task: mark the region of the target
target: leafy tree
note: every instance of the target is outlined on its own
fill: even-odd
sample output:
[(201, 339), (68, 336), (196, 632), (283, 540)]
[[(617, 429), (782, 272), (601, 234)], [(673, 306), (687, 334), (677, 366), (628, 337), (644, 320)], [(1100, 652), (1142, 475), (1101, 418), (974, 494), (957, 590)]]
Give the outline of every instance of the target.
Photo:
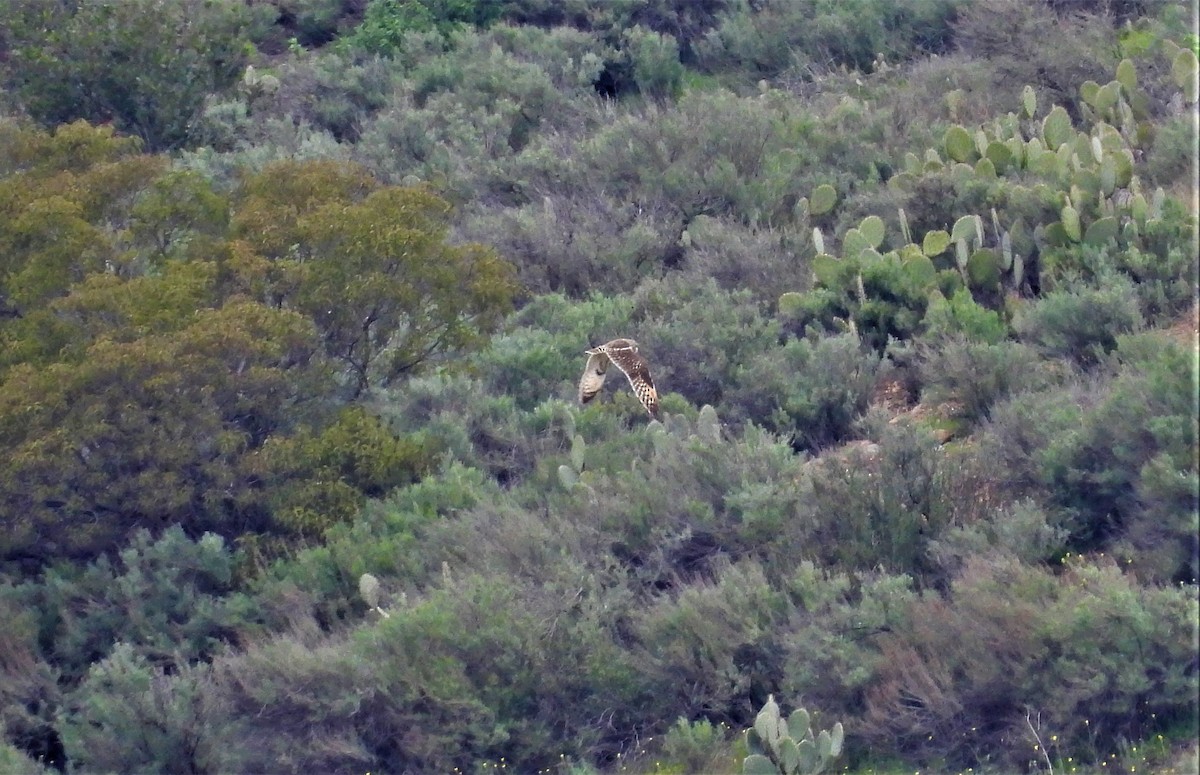
[(344, 366), (353, 396), (373, 386), (383, 386), (440, 354), (481, 343), (483, 334), (496, 326), (516, 291), (508, 264), (492, 251), (479, 244), (452, 245), (447, 242), (449, 205), (426, 190), (379, 186), (359, 169), (320, 163), (277, 163), (246, 183), (244, 200), (234, 218), (234, 230), (275, 260), (268, 271), (266, 297), (305, 314), (318, 328), (327, 354)]
[(333, 523), (350, 520), (361, 508), (364, 497), (380, 497), (395, 488), (408, 484), (429, 469), (436, 456), (433, 444), (421, 436), (398, 437), (377, 418), (358, 405), (343, 409), (336, 420), (318, 433), (304, 428), (294, 435), (267, 440), (255, 465), (262, 477), (275, 482), (271, 506), (275, 521), (290, 531), (318, 536)]
[(212, 182), (193, 171), (171, 171), (156, 180), (137, 198), (130, 209), (128, 240), (140, 249), (142, 262), (150, 267), (158, 267), (168, 258), (202, 255), (212, 248), (212, 243), (228, 233), (229, 201), (215, 190)]
[(118, 160), (138, 153), (140, 144), (136, 138), (117, 134), (111, 125), (93, 126), (82, 120), (58, 126), (49, 131), (6, 118), (0, 121), (0, 172), (6, 176), (20, 172), (28, 172), (37, 178), (45, 178), (64, 171), (80, 172), (97, 165)]
[(45, 133), (2, 120), (0, 132), (0, 240), (0, 318), (18, 318), (65, 294), (71, 285), (98, 271), (115, 270), (121, 260), (119, 251), (107, 228), (123, 222), (128, 205), (162, 170), (163, 160), (134, 153), (137, 145), (114, 135), (110, 127), (93, 128), (82, 122), (59, 127), (54, 133)]
[(110, 548), (138, 527), (158, 528), (177, 521), (194, 530), (213, 529), (230, 535), (261, 524), (265, 514), (257, 507), (261, 485), (244, 467), (271, 434), (288, 431), (321, 405), (323, 372), (318, 343), (310, 324), (296, 312), (273, 310), (245, 300), (200, 312), (179, 332), (153, 334), (124, 343), (100, 338), (75, 361), (13, 367), (0, 384), (0, 437), (11, 452), (0, 466), (0, 517), (6, 530), (0, 555), (44, 557), (86, 554)]

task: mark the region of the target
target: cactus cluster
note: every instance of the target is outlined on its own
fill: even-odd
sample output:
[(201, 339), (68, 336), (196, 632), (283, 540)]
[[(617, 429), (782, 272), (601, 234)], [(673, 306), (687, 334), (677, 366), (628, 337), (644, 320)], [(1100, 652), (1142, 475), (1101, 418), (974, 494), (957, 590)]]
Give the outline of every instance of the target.
[(781, 717), (780, 708), (771, 695), (755, 720), (753, 727), (745, 732), (749, 752), (743, 763), (743, 775), (819, 775), (842, 753), (843, 729), (839, 721), (831, 730), (822, 730), (815, 737), (811, 728), (809, 713), (803, 708), (795, 710), (785, 719)]
[(378, 614), (381, 618), (390, 618), (391, 614), (381, 606), (381, 594), (380, 583), (374, 575), (369, 573), (364, 573), (360, 575), (359, 584), (359, 589), (360, 595), (367, 606)]
[(569, 464), (562, 464), (558, 467), (557, 472), (560, 483), (564, 488), (569, 490), (577, 485), (584, 484), (581, 479), (584, 469), (586, 449), (586, 442), (582, 436), (576, 433), (572, 437), (571, 448), (569, 454)]
[(680, 441), (701, 443), (709, 445), (722, 442), (722, 424), (715, 410), (711, 405), (705, 404), (693, 420), (681, 413), (663, 413), (661, 422), (648, 425), (651, 441), (657, 454), (673, 454)]
[[(1006, 295), (1027, 292), (1030, 276), (1047, 254), (1076, 246), (1148, 249), (1145, 238), (1162, 218), (1163, 190), (1146, 191), (1135, 172), (1135, 159), (1148, 141), (1147, 98), (1139, 88), (1135, 65), (1126, 58), (1117, 67), (1114, 80), (1104, 85), (1089, 81), (1081, 87), (1084, 132), (1061, 106), (1054, 105), (1039, 119), (1037, 93), (1026, 85), (1018, 109), (974, 129), (956, 123), (947, 128), (939, 147), (905, 157), (903, 169), (889, 179), (888, 185), (901, 191), (913, 189), (924, 176), (936, 175), (987, 186), (1002, 204), (998, 212), (962, 214), (949, 231), (937, 228), (915, 238), (902, 208), (898, 214), (900, 235), (887, 240), (891, 249), (884, 252), (886, 231), (883, 219), (870, 215), (844, 233), (839, 252), (828, 248), (830, 241), (820, 228), (812, 228), (814, 286), (833, 293), (847, 313), (832, 322), (857, 334), (856, 317), (869, 322), (879, 317), (878, 310), (867, 310), (872, 277), (883, 279), (904, 298), (948, 297), (965, 286), (980, 303), (996, 302)], [(1167, 47), (1184, 99), (1195, 102), (1196, 57), (1189, 49)], [(824, 184), (799, 202), (802, 216), (823, 214), (836, 206), (836, 190)], [(806, 305), (797, 293), (783, 293), (778, 302), (779, 313), (792, 318), (802, 313)]]

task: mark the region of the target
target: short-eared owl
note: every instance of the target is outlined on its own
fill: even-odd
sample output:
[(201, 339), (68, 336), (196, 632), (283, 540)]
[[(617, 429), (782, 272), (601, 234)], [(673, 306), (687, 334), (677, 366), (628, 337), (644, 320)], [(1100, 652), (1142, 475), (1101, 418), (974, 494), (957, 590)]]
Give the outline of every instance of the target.
[(631, 339), (620, 338), (584, 351), (589, 357), (579, 385), (579, 402), (585, 404), (595, 397), (604, 383), (610, 362), (616, 365), (628, 379), (634, 392), (652, 418), (658, 418), (658, 396), (647, 363), (639, 353), (637, 342)]

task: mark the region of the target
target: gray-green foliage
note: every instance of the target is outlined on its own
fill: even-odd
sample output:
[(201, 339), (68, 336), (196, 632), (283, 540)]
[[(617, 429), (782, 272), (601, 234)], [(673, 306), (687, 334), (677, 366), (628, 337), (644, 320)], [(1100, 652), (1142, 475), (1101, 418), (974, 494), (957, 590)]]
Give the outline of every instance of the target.
[(863, 350), (857, 337), (845, 334), (816, 340), (791, 339), (785, 345), (760, 353), (736, 372), (735, 385), (727, 400), (735, 417), (756, 423), (776, 433), (790, 436), (795, 447), (811, 451), (835, 444), (847, 438), (854, 422), (866, 410), (880, 360), (876, 355)]
[[(1006, 736), (1030, 714), (1064, 751), (1069, 748), (1082, 765), (1108, 758), (1104, 741), (1134, 707), (1143, 706), (1153, 717), (1194, 718), (1196, 676), (1188, 673), (1189, 656), (1179, 661), (1149, 656), (1144, 644), (1153, 642), (1155, 654), (1194, 653), (1193, 637), (1198, 621), (1193, 588), (1141, 584), (1110, 560), (1069, 557), (1058, 568), (1024, 564), (1010, 556), (976, 556), (957, 575), (947, 592), (925, 595), (911, 603), (898, 629), (879, 638), (885, 657), (867, 691), (866, 723), (856, 730), (868, 746), (898, 739), (924, 760), (949, 760), (982, 755), (1008, 769), (1029, 761), (1032, 742), (1010, 748)], [(1002, 641), (1002, 650), (987, 646)]]
[(1033, 347), (1018, 342), (1004, 341), (993, 343), (973, 342), (958, 338), (949, 338), (921, 354), (916, 368), (922, 385), (922, 399), (928, 403), (946, 405), (952, 415), (973, 422), (985, 418), (994, 404), (1012, 395), (1040, 389), (1054, 382), (1054, 372), (1040, 357)]
[(857, 445), (817, 459), (807, 466), (795, 528), (806, 540), (806, 556), (832, 567), (863, 570), (874, 568), (920, 577), (929, 570), (926, 547), (961, 511), (970, 511), (972, 503), (959, 501), (954, 486), (959, 468), (957, 460), (944, 455), (930, 432), (908, 422), (886, 426), (876, 446)]
[[(725, 290), (712, 281), (673, 276), (660, 281), (643, 283), (634, 296), (636, 320), (640, 320), (640, 341), (646, 340), (647, 356), (652, 358), (656, 383), (663, 389), (680, 393), (694, 406), (710, 404), (719, 410), (727, 408), (723, 397), (742, 380), (737, 376), (745, 364), (752, 363), (776, 348), (780, 335), (778, 323), (763, 314), (761, 307), (750, 292)], [(730, 406), (728, 415), (742, 415)]]
[(784, 719), (772, 694), (757, 715), (753, 727), (746, 731), (747, 744), (751, 753), (744, 759), (742, 772), (746, 775), (818, 775), (841, 755), (844, 736), (841, 722), (835, 723), (831, 730), (822, 730), (814, 736), (810, 723), (810, 713), (802, 708), (796, 709)]
[[(364, 397), (396, 433), (422, 431), (439, 457), (413, 485), (384, 478), (360, 512), (301, 545), (273, 546), (249, 532), (236, 546), (167, 529), (88, 567), (3, 568), (0, 597), (0, 719), (4, 737), (36, 759), (62, 738), (73, 768), (119, 771), (454, 771), (499, 761), (522, 771), (586, 770), (633, 754), (690, 771), (733, 771), (742, 752), (719, 722), (744, 719), (769, 695), (795, 697), (843, 721), (874, 755), (928, 768), (1029, 767), (1023, 715), (1035, 704), (1064, 757), (1107, 758), (1116, 742), (1160, 733), (1195, 715), (1196, 429), (1194, 348), (1141, 329), (1172, 323), (1195, 296), (1194, 218), (1177, 197), (1189, 119), (1166, 117), (1195, 60), (1165, 42), (1153, 18), (1125, 26), (992, 0), (907, 5), (866, 0), (841, 5), (786, 2), (376, 2), (370, 15), (382, 58), (333, 47), (241, 66), (187, 136), (212, 146), (186, 154), (187, 173), (167, 176), (119, 223), (113, 256), (168, 275), (209, 252), (228, 212), (214, 192), (274, 157), (357, 159), (386, 181), (427, 184), (457, 200), (453, 241), (485, 241), (519, 264), (527, 296), (486, 350), (442, 360), (430, 371)], [(638, 338), (662, 393), (663, 420), (650, 424), (617, 370), (599, 399), (581, 408), (574, 399), (584, 348), (618, 335)], [(775, 773), (802, 757), (764, 739), (745, 766)], [(454, 30), (456, 17), (499, 9), (523, 23)], [(318, 30), (335, 3), (278, 0)], [(22, 90), (30, 106), (64, 98), (78, 83), (44, 78), (49, 91)], [(893, 422), (895, 386), (925, 407)], [(908, 63), (917, 50), (945, 48), (956, 33), (957, 54)], [(241, 293), (280, 268), (276, 260), (256, 264)], [(223, 268), (248, 259), (236, 246), (221, 251)], [(278, 221), (270, 218), (240, 236), (260, 240)], [(13, 144), (11, 170), (34, 168)], [(0, 340), (25, 325), (0, 318)], [(957, 433), (944, 445), (927, 425)]]
[(114, 561), (104, 556), (81, 570), (65, 565), (50, 569), (42, 580), (0, 590), (6, 598), (43, 609), (47, 615), (40, 623), (40, 636), (51, 648), (64, 677), (72, 681), (87, 671), (90, 663), (108, 654), (117, 642), (124, 642), (133, 653), (161, 664), (180, 664), (212, 656), (221, 642), (229, 638), (239, 617), (226, 598), (233, 589), (234, 556), (221, 538), (210, 533), (193, 542), (176, 525), (155, 540), (146, 530), (140, 531)]
[(78, 767), (99, 771), (150, 772), (173, 771), (207, 772), (219, 768), (222, 757), (222, 732), (230, 720), (214, 707), (209, 666), (184, 666), (168, 674), (129, 644), (117, 643), (111, 654), (93, 665), (72, 698), (71, 707), (62, 715), (61, 726), (64, 746), (71, 761)]
[(862, 0), (830, 6), (777, 1), (740, 5), (735, 13), (727, 14), (718, 28), (709, 33), (697, 47), (701, 62), (711, 69), (751, 70), (760, 76), (773, 77), (809, 67), (835, 65), (869, 71), (882, 51), (893, 64), (924, 50), (938, 50), (944, 47), (949, 37), (947, 25), (957, 4), (952, 1), (923, 3), (905, 10), (878, 0)]
[(1131, 283), (1119, 277), (1113, 277), (1102, 287), (1087, 286), (1050, 293), (1020, 309), (1013, 322), (1014, 329), (1021, 337), (1051, 356), (1069, 359), (1084, 366), (1096, 363), (1108, 352), (1115, 348), (1119, 336), (1142, 329), (1143, 318)]
[(674, 36), (658, 33), (639, 26), (635, 26), (623, 33), (623, 47), (631, 61), (634, 82), (639, 92), (650, 98), (669, 98), (678, 96), (681, 90), (684, 69), (679, 60), (679, 48)]
[(48, 125), (84, 118), (96, 122), (112, 119), (121, 130), (141, 137), (150, 150), (174, 149), (188, 142), (192, 123), (198, 116), (208, 94), (230, 88), (248, 62), (248, 44), (254, 27), (266, 21), (261, 13), (242, 3), (185, 1), (165, 5), (151, 0), (133, 0), (116, 4), (92, 0), (68, 5), (19, 0), (5, 4), (9, 60), (2, 74), (10, 87), (20, 95), (29, 113)]

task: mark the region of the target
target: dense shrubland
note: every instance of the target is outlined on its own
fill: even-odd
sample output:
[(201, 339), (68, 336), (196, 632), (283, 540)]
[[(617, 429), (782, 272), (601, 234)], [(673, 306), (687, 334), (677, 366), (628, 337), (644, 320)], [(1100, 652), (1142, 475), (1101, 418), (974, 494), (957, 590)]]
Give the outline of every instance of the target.
[[(731, 772), (760, 766), (765, 736), (742, 736), (770, 698), (812, 711), (812, 730), (844, 728), (847, 771), (1194, 768), (1198, 655), (1196, 47), (1186, 4), (1128, 2), (879, 2), (323, 0), (52, 4), (4, 0), (0, 59), (0, 769), (78, 771)], [(639, 339), (662, 392), (663, 421), (651, 423), (622, 384), (583, 409), (573, 401), (584, 348), (617, 335)]]

